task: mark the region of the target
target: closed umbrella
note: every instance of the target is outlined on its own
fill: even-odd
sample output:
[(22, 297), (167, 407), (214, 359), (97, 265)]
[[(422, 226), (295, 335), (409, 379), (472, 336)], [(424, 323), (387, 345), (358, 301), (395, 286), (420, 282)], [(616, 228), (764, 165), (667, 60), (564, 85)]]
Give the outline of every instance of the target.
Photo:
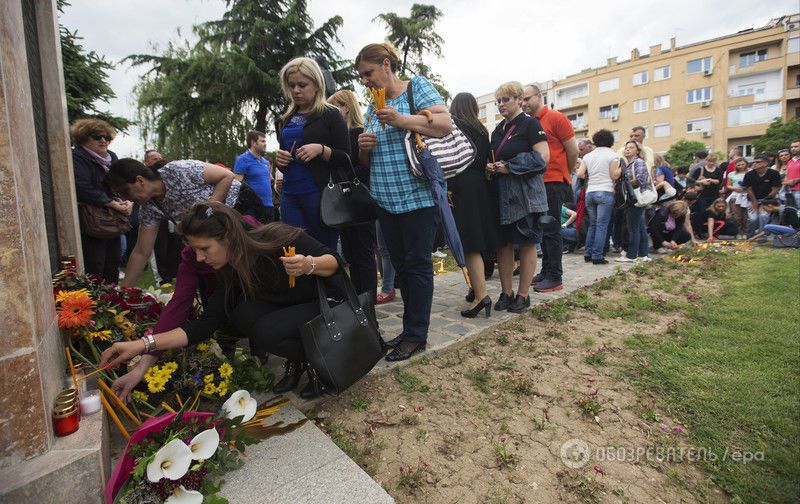
[(438, 208), (446, 241), (459, 267), (460, 267), (466, 283), (471, 288), (469, 278), (465, 269), (465, 257), (460, 237), (457, 230), (453, 214), (449, 204), (444, 186), (444, 174), (437, 160), (426, 147), (420, 135), (416, 133), (417, 154), (423, 174), (430, 184), (432, 194)]

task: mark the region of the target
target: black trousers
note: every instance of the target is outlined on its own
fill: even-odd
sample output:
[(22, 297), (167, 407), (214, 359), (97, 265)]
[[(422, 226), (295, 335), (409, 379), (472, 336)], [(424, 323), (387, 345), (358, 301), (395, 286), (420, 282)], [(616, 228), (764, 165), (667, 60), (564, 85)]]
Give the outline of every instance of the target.
[[(544, 229), (542, 237), (542, 266), (541, 271), (546, 278), (561, 282), (563, 273), (562, 264), (563, 243), (560, 226), (556, 226), (551, 229)], [(545, 184), (548, 206), (548, 214), (560, 222), (561, 210), (564, 201), (570, 201), (567, 199), (571, 193), (571, 186), (564, 182), (546, 182)]]
[(154, 247), (154, 252), (158, 273), (163, 282), (171, 283), (175, 279), (180, 258), (181, 251), (183, 247), (181, 236), (174, 232), (169, 232), (169, 224), (166, 220), (162, 220), (160, 224)]
[(85, 271), (99, 276), (107, 283), (117, 284), (119, 280), (119, 269), (121, 262), (121, 240), (119, 236), (115, 238), (105, 239), (100, 239), (92, 237), (82, 233), (81, 237), (82, 249)]
[(376, 235), (375, 222), (371, 223), (342, 229), (340, 235), (343, 254), (349, 266), (350, 277), (358, 294), (365, 292), (375, 293), (377, 289)]
[(319, 314), (319, 301), (289, 306), (276, 306), (264, 301), (249, 301), (239, 304), (228, 316), (233, 330), (250, 340), (250, 346), (253, 354), (260, 357), (270, 354), (278, 355), (292, 361), (306, 361), (300, 334), (300, 327), (305, 323)]

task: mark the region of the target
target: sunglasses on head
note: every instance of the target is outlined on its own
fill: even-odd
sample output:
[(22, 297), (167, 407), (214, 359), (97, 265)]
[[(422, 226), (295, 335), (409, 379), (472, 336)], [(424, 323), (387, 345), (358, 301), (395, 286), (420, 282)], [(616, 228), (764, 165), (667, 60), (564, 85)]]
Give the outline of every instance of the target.
[(99, 140), (105, 139), (107, 142), (111, 142), (113, 139), (113, 137), (106, 135), (91, 135), (91, 138), (96, 141), (101, 141)]
[(506, 96), (499, 98), (495, 101), (498, 105), (508, 103), (513, 98)]

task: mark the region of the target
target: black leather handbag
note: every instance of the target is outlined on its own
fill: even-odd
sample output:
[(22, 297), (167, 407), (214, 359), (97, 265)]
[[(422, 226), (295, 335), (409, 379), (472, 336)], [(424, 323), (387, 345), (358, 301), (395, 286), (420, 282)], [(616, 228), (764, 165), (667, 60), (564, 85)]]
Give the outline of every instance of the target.
[(331, 307), (328, 301), (323, 280), (317, 276), (317, 284), (320, 306), (320, 314), (304, 324), (300, 329), (302, 342), (308, 362), (317, 372), (327, 391), (338, 395), (368, 373), (383, 356), (382, 342), (374, 312), (375, 295), (371, 292), (366, 292), (357, 297), (353, 284), (344, 269), (340, 269), (338, 274), (344, 282), (346, 298), (342, 303)]
[(621, 211), (635, 206), (637, 199), (632, 186), (626, 175), (625, 170), (624, 158), (621, 158), (620, 161), (622, 169), (620, 176), (615, 182), (614, 187), (614, 203), (615, 209)]
[(331, 228), (338, 229), (374, 222), (376, 218), (375, 202), (369, 193), (369, 189), (358, 179), (349, 156), (346, 157), (352, 175), (352, 179), (343, 176), (344, 181), (338, 182), (334, 181), (333, 170), (329, 177), (329, 181), (322, 191), (320, 205), (320, 219), (324, 225)]

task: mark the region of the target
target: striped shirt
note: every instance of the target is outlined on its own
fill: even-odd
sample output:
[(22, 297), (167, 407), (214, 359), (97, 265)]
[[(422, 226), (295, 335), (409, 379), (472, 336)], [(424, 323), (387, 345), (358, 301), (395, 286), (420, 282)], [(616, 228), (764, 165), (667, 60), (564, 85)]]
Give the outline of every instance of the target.
[[(370, 108), (372, 127), (366, 117), (364, 123), (365, 132), (371, 130), (377, 134), (377, 144), (370, 154), (370, 185), (372, 196), (381, 207), (390, 213), (399, 214), (434, 206), (435, 202), (428, 182), (413, 176), (410, 171), (404, 148), (404, 137), (406, 130), (389, 125), (381, 128), (374, 110)], [(444, 105), (443, 99), (429, 81), (421, 77), (413, 77), (409, 84), (413, 87), (415, 106), (417, 111), (436, 105)], [(402, 114), (410, 114), (407, 92), (403, 93), (395, 99), (387, 99), (387, 106), (392, 107)]]

